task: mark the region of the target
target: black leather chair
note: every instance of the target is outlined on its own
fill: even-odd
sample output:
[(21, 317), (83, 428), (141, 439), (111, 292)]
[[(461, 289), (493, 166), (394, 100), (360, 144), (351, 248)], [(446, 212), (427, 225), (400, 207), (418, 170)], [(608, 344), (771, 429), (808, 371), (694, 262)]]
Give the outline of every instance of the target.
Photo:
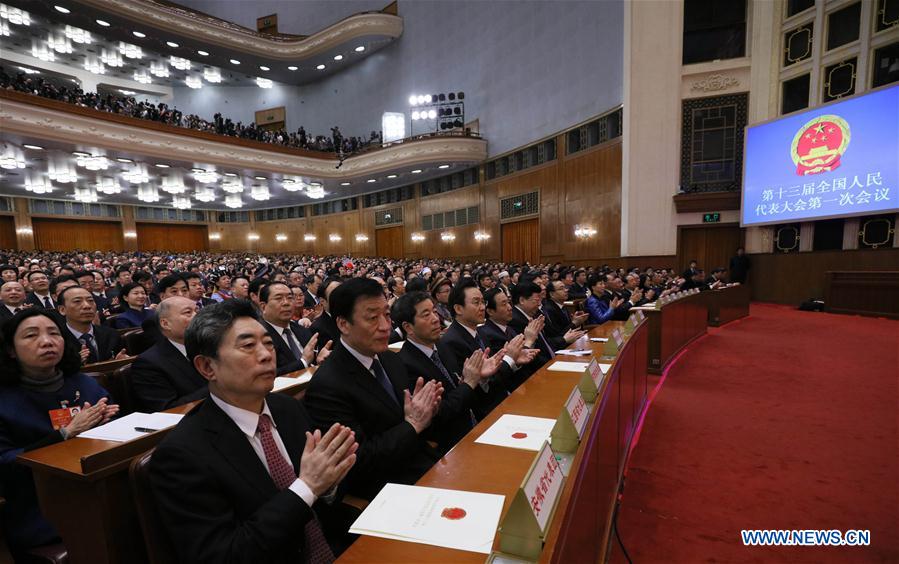
[(176, 553), (157, 509), (149, 476), (149, 465), (153, 451), (151, 450), (135, 458), (130, 465), (129, 473), (132, 490), (144, 539), (148, 559), (150, 564), (168, 564), (177, 561)]

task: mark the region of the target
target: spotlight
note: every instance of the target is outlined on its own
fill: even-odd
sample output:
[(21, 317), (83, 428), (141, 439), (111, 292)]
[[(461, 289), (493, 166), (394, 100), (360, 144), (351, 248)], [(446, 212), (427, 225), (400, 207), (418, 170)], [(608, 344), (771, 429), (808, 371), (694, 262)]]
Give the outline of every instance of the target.
[(452, 101), (455, 100), (455, 94), (453, 93), (449, 93), (448, 98), (448, 100)]
[(434, 119), (438, 116), (437, 115), (435, 110), (432, 109), (427, 112), (428, 119)]
[(446, 95), (442, 93), (438, 95), (438, 101), (442, 102), (446, 100)]
[(456, 115), (461, 115), (461, 108), (457, 106), (458, 107), (453, 108), (453, 113)]
[(417, 120), (420, 119), (420, 113), (417, 111), (413, 111), (411, 115), (411, 119), (413, 120)]
[(457, 97), (459, 100), (463, 100), (465, 96), (464, 93), (465, 92), (458, 92)]
[(413, 95), (411, 95), (408, 100), (410, 105), (413, 106), (417, 105), (417, 96)]

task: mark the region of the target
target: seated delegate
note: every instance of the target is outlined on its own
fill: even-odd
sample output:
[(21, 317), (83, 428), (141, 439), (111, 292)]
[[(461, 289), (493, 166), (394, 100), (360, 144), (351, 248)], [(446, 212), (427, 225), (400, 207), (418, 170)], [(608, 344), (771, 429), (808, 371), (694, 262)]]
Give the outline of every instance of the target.
[(106, 422), (117, 414), (118, 406), (110, 403), (107, 392), (91, 378), (79, 372), (81, 360), (77, 349), (63, 337), (65, 328), (50, 311), (35, 307), (20, 312), (2, 325), (0, 355), (0, 479), (7, 502), (2, 512), (4, 533), (14, 556), (23, 550), (60, 541), (54, 528), (41, 514), (30, 469), (16, 462), (16, 457), (21, 453), (73, 438), (84, 431)]

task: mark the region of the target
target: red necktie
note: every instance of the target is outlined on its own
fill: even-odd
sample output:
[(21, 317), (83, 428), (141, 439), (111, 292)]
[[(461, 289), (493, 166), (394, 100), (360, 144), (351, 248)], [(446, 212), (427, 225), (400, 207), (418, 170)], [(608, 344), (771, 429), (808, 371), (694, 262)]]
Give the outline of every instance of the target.
[[(272, 421), (266, 413), (259, 417), (257, 429), (260, 437), (269, 472), (276, 486), (282, 490), (290, 486), (297, 476), (290, 462), (284, 458), (278, 448), (271, 431)], [(325, 538), (317, 519), (313, 514), (313, 518), (308, 521), (305, 527), (305, 544), (304, 561), (315, 564), (329, 564), (334, 561), (334, 555)]]

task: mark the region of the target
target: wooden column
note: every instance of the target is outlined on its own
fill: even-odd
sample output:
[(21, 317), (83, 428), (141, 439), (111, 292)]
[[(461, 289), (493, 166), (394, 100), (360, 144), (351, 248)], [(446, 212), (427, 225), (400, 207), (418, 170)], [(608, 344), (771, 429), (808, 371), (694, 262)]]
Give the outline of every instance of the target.
[(122, 227), (124, 247), (125, 251), (134, 251), (138, 250), (138, 245), (136, 224), (135, 217), (135, 207), (124, 205), (120, 207), (122, 214)]
[(28, 206), (28, 200), (25, 198), (15, 198), (13, 202), (14, 210), (14, 220), (16, 235), (17, 246), (18, 250), (35, 250), (33, 227)]

